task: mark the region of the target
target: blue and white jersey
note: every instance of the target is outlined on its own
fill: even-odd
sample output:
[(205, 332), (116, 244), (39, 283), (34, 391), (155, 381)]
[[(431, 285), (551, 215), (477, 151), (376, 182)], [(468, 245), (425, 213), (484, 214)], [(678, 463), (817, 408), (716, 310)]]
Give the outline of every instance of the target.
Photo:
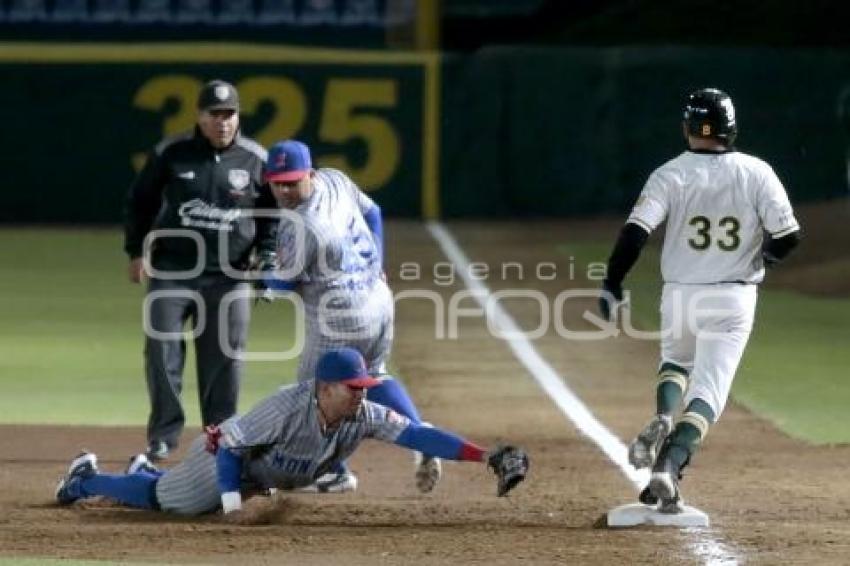
[(303, 301), (307, 340), (299, 363), (298, 380), (315, 378), (315, 366), (321, 354), (333, 348), (350, 347), (358, 349), (365, 358), (370, 373), (374, 375), (385, 373), (392, 340), (393, 312), (393, 296), (383, 278), (381, 250), (363, 215), (375, 206), (374, 202), (366, 195), (342, 172), (332, 169), (315, 170), (312, 195), (294, 210), (284, 215), (278, 229), (278, 248), (279, 268), (275, 277), (298, 283), (297, 289)]
[[(241, 481), (244, 488), (290, 488), (308, 485), (354, 451), (363, 439), (370, 438), (393, 443), (410, 424), (408, 419), (385, 407), (364, 400), (356, 415), (344, 421), (336, 428), (324, 431), (320, 427), (315, 396), (315, 381), (309, 380), (282, 388), (259, 403), (245, 415), (232, 417), (220, 425), (223, 434), (219, 445), (234, 451), (242, 457)], [(211, 512), (221, 504), (216, 457), (205, 450), (205, 436), (201, 435), (192, 442), (185, 458), (162, 476), (156, 484), (156, 496), (162, 510), (189, 515)]]
[(314, 380), (283, 387), (276, 393), (261, 402), (247, 414), (230, 418), (221, 425), (222, 436), (221, 445), (240, 453), (243, 458), (243, 479), (260, 488), (292, 488), (308, 485), (339, 462), (349, 457), (365, 437), (393, 443), (410, 423), (408, 419), (383, 406), (364, 400), (355, 416), (345, 420), (334, 429), (324, 431), (320, 425)]
[(296, 217), (286, 216), (280, 223), (278, 235), (278, 256), (280, 260), (280, 274), (283, 279), (300, 282), (308, 320), (312, 318), (320, 307), (332, 310), (346, 310), (365, 306), (373, 296), (372, 291), (376, 285), (383, 285), (381, 260), (378, 247), (363, 215), (375, 205), (346, 175), (339, 171), (325, 168), (316, 170), (313, 180), (313, 194), (295, 209)]

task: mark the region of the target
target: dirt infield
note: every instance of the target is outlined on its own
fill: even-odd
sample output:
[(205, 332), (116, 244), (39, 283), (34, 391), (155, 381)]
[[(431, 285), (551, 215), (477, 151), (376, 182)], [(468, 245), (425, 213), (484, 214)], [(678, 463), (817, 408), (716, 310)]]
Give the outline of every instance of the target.
[[(458, 340), (435, 340), (433, 304), (420, 299), (399, 302), (394, 362), (427, 419), (487, 444), (507, 440), (526, 446), (532, 458), (531, 477), (508, 498), (495, 498), (495, 481), (480, 465), (447, 463), (444, 479), (432, 495), (420, 495), (414, 490), (411, 455), (395, 447), (368, 442), (351, 462), (361, 481), (358, 492), (339, 496), (288, 495), (267, 502), (263, 525), (229, 526), (216, 516), (193, 520), (121, 508), (102, 501), (62, 509), (51, 503), (55, 481), (80, 446), (98, 452), (104, 469), (119, 470), (143, 437), (140, 429), (41, 427), (0, 427), (0, 556), (38, 556), (177, 563), (376, 564), (667, 564), (700, 563), (699, 533), (653, 528), (614, 531), (593, 527), (605, 510), (636, 497), (631, 485), (591, 442), (581, 437), (532, 380), (503, 342), (489, 333), (481, 317), (471, 316), (460, 321)], [(796, 563), (845, 564), (850, 556), (850, 489), (844, 468), (850, 459), (850, 447), (812, 447), (790, 439), (741, 408), (731, 404), (685, 477), (684, 494), (688, 501), (708, 512), (714, 523), (707, 532), (739, 559), (756, 564)], [(560, 372), (601, 421), (623, 440), (632, 437), (651, 413), (657, 347), (652, 343), (621, 339), (592, 342), (566, 341), (550, 332), (535, 342), (541, 354)], [(564, 222), (526, 225), (453, 224), (451, 228), (470, 257), (494, 267), (507, 260), (527, 265), (552, 260), (554, 246), (591, 228), (589, 223)], [(419, 282), (392, 281), (394, 291), (427, 287), (446, 299), (461, 286), (436, 286), (430, 274), (432, 264), (446, 260), (419, 223), (391, 223), (391, 266), (415, 259), (425, 267)], [(490, 289), (536, 288), (551, 296), (574, 284), (564, 269), (555, 280), (489, 278)], [(526, 303), (505, 304), (522, 327), (535, 327), (539, 314)], [(564, 311), (571, 328), (579, 328), (581, 310), (592, 305), (570, 302)]]

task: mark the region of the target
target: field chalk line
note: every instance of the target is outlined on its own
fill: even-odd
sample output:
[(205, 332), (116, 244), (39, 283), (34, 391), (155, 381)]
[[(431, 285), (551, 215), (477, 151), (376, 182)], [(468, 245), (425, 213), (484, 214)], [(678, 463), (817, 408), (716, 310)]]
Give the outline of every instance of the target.
[[(578, 398), (554, 369), (539, 353), (512, 318), (498, 302), (487, 303), (491, 293), (488, 287), (480, 281), (470, 277), (468, 268), (470, 262), (447, 228), (439, 222), (427, 222), (426, 227), (448, 259), (454, 264), (456, 271), (474, 296), (490, 320), (490, 324), (499, 330), (502, 336), (516, 356), (555, 404), (577, 429), (596, 444), (632, 483), (639, 492), (648, 482), (649, 474), (648, 470), (636, 470), (628, 463), (626, 446), (596, 418), (582, 401)], [(682, 529), (690, 537), (689, 550), (705, 564), (716, 565), (739, 564), (738, 556), (717, 538), (705, 529)]]

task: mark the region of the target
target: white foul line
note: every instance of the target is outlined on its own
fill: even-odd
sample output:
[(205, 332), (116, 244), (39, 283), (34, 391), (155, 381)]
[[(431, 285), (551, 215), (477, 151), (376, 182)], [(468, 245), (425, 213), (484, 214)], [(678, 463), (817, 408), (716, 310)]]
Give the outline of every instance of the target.
[[(649, 480), (649, 470), (637, 470), (628, 463), (626, 446), (597, 419), (580, 399), (572, 392), (554, 369), (539, 353), (510, 315), (495, 301), (487, 301), (492, 293), (481, 281), (470, 277), (468, 268), (470, 262), (447, 228), (438, 222), (429, 222), (425, 225), (446, 256), (454, 265), (456, 271), (482, 307), (492, 326), (499, 329), (501, 335), (519, 360), (561, 411), (575, 426), (582, 433), (596, 444), (633, 484), (639, 492)], [(691, 551), (708, 564), (738, 564), (735, 556), (723, 543), (706, 533), (694, 530), (690, 532), (698, 538), (691, 546)]]

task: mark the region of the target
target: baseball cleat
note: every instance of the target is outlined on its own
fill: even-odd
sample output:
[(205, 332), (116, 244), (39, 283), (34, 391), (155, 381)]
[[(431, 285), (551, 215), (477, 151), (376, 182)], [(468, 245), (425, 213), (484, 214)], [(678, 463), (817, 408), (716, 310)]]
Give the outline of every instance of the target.
[(421, 493), (427, 493), (433, 490), (441, 478), (442, 474), (442, 470), (441, 459), (415, 452), (415, 462), (416, 466), (415, 473), (415, 480), (416, 486)]
[(648, 489), (651, 495), (657, 499), (658, 503), (658, 510), (663, 513), (681, 513), (684, 509), (684, 503), (681, 497), (678, 482), (680, 478), (680, 471), (669, 457), (665, 457), (654, 466), (650, 479)]
[(657, 496), (654, 495), (650, 489), (648, 484), (640, 493), (638, 497), (640, 503), (647, 505), (657, 505), (659, 501)]
[(649, 488), (652, 495), (658, 499), (658, 510), (662, 513), (681, 513), (684, 509), (684, 503), (680, 495), (677, 481), (669, 472), (658, 472), (652, 474), (650, 481)]
[(152, 440), (149, 444), (145, 454), (148, 459), (152, 462), (155, 462), (165, 460), (170, 456), (170, 447), (165, 441), (159, 440)]
[(55, 496), (58, 502), (63, 505), (70, 505), (82, 497), (80, 486), (82, 480), (92, 477), (98, 472), (96, 454), (86, 452), (82, 452), (72, 461), (65, 476), (60, 479), (56, 487)]
[(347, 470), (343, 472), (332, 472), (324, 474), (317, 479), (314, 483), (297, 490), (302, 492), (323, 493), (342, 493), (356, 490), (358, 481), (356, 476), (351, 472)]
[(672, 429), (672, 418), (667, 415), (656, 415), (647, 425), (644, 429), (634, 440), (629, 446), (628, 457), (629, 463), (633, 465), (636, 469), (640, 469), (652, 466), (655, 462), (663, 442)]
[(157, 474), (159, 471), (157, 467), (152, 463), (144, 453), (140, 453), (129, 458), (128, 464), (125, 471), (126, 475), (134, 474), (140, 472), (145, 472), (153, 474)]

